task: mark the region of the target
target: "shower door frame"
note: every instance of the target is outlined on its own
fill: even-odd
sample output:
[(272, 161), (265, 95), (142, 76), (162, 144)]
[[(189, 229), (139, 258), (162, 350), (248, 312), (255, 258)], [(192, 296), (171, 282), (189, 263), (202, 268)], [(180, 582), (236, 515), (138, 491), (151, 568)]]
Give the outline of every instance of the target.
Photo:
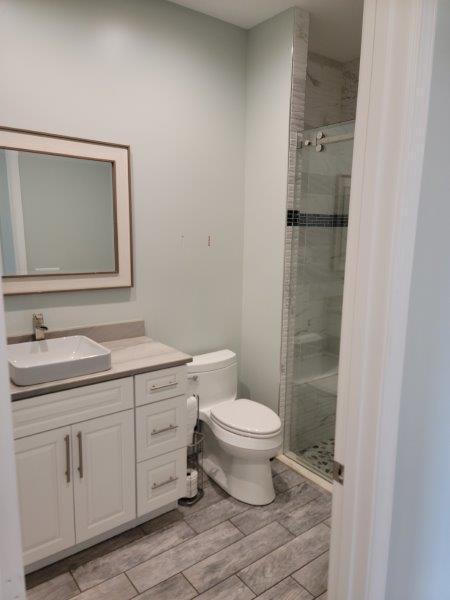
[(362, 43), (350, 204), (339, 371), (335, 459), (345, 466), (343, 485), (335, 481), (333, 485), (333, 512), (328, 600), (379, 600), (385, 597), (394, 493), (400, 402), (410, 287), (428, 115), (437, 7), (438, 0), (416, 0), (405, 2), (386, 0), (365, 0)]
[[(295, 172), (292, 168), (293, 178), (293, 210), (288, 212), (285, 251), (285, 304), (283, 317), (287, 327), (283, 327), (281, 359), (284, 364), (281, 370), (285, 385), (280, 388), (280, 405), (284, 410), (279, 412), (282, 419), (284, 432), (283, 449), (284, 456), (291, 464), (295, 463), (295, 469), (328, 491), (332, 492), (332, 471), (329, 476), (309, 460), (303, 457), (300, 451), (292, 446), (292, 429), (296, 403), (305, 395), (297, 389), (300, 384), (296, 376), (304, 377), (305, 373), (300, 368), (303, 359), (296, 359), (295, 342), (298, 319), (292, 308), (299, 306), (297, 287), (305, 283), (303, 274), (299, 278), (297, 259), (300, 248), (299, 233), (288, 235), (289, 230), (298, 229), (306, 231), (310, 227), (324, 234), (326, 226), (334, 235), (334, 256), (338, 255), (337, 246), (345, 262), (345, 251), (346, 241), (342, 242), (342, 230), (347, 228), (347, 224), (342, 222), (333, 224), (318, 223), (314, 220), (308, 221), (308, 215), (315, 210), (305, 204), (305, 195), (311, 192), (306, 181), (310, 174), (311, 162), (316, 155), (320, 157), (327, 146), (352, 141), (351, 152), (346, 155), (352, 159), (354, 139), (355, 119), (311, 127), (296, 132)], [(318, 212), (324, 216), (346, 217), (348, 222), (348, 207), (345, 211), (343, 206), (339, 207), (337, 201), (338, 182), (334, 194), (334, 206), (324, 213)], [(335, 179), (347, 178), (351, 181), (351, 166), (348, 174), (333, 172)], [(343, 158), (346, 154), (341, 147), (339, 156)], [(310, 154), (306, 169), (304, 160)], [(333, 351), (324, 350), (325, 354), (332, 355)], [(344, 130), (346, 133), (335, 133), (334, 130)], [(342, 263), (338, 270), (344, 272)], [(332, 427), (334, 436), (335, 416)], [(331, 253), (328, 261), (333, 262)], [(342, 282), (341, 299), (343, 294), (343, 280)], [(329, 268), (334, 272), (337, 266)], [(334, 411), (337, 403), (336, 397), (334, 403)], [(297, 436), (299, 430), (294, 426)], [(335, 154), (331, 159), (337, 159)]]

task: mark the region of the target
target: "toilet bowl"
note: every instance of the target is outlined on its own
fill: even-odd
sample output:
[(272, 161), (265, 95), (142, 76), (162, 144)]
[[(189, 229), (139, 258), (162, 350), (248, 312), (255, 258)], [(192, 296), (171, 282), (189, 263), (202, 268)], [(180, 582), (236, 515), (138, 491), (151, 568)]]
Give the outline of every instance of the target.
[(199, 398), (199, 414), (205, 439), (203, 455), (203, 467), (205, 472), (220, 486), (232, 496), (246, 503), (254, 505), (263, 505), (272, 502), (275, 496), (270, 465), (270, 459), (277, 455), (282, 446), (281, 422), (277, 414), (266, 406), (248, 399), (237, 399), (237, 357), (231, 350), (222, 350), (197, 356), (188, 365), (188, 375), (191, 394), (196, 394)]

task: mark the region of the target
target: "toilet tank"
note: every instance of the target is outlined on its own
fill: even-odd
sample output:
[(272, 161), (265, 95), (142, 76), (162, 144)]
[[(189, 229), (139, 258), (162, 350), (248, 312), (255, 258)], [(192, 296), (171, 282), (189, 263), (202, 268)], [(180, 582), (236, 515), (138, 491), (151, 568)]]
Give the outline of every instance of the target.
[(236, 399), (237, 389), (237, 361), (236, 354), (229, 350), (221, 350), (215, 352), (194, 356), (192, 363), (188, 363), (189, 393), (198, 395), (199, 399), (200, 409), (204, 410), (210, 408), (214, 405), (229, 400)]

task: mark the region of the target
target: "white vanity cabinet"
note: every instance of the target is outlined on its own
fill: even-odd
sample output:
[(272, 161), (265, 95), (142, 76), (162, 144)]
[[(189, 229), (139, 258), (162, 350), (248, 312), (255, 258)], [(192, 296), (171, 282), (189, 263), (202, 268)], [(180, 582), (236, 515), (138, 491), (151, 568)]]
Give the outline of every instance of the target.
[(28, 436), (16, 441), (16, 458), (24, 556), (25, 564), (29, 564), (100, 534), (133, 519), (135, 515), (135, 499), (133, 410), (129, 410), (74, 425)]
[(13, 419), (23, 545), (25, 565), (30, 565), (127, 524), (135, 525), (138, 517), (171, 508), (176, 501), (185, 494), (186, 452), (186, 367), (181, 366), (34, 397), (13, 402)]

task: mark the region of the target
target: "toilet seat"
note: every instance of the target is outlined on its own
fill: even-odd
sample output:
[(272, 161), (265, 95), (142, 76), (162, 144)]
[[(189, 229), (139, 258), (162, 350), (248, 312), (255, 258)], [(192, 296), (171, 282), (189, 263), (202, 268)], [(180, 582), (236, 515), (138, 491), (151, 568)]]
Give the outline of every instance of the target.
[(218, 426), (234, 434), (254, 438), (271, 438), (278, 435), (281, 429), (281, 422), (279, 416), (269, 408), (261, 404), (248, 399), (237, 399), (223, 402), (211, 408), (210, 419)]

